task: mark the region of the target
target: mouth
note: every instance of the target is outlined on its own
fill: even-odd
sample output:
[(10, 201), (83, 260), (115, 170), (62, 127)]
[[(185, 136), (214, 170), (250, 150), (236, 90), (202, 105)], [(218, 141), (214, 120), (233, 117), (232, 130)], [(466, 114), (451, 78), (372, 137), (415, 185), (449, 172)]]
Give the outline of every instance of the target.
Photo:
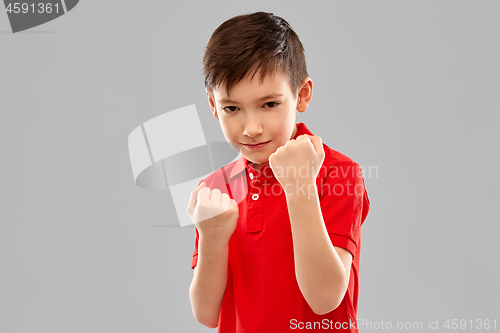
[(265, 147), (271, 140), (268, 141), (255, 144), (244, 144), (242, 145), (249, 149), (256, 149)]

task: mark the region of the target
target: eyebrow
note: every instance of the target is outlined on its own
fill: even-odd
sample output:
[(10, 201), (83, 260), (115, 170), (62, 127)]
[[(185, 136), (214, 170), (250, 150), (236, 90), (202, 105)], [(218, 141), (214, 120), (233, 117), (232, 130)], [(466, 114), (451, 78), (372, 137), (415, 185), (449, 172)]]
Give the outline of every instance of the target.
[[(257, 99), (254, 101), (259, 102), (268, 99), (274, 98), (283, 97), (283, 94), (273, 93), (270, 94), (265, 96)], [(237, 104), (238, 102), (230, 100), (231, 99), (221, 98), (223, 99), (219, 100), (219, 103), (233, 103)]]

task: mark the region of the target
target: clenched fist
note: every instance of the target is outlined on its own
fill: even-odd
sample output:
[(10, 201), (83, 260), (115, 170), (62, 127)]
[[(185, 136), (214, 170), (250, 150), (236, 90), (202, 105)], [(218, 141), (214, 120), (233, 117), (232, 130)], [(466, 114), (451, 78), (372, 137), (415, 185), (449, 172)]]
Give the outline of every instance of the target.
[(323, 147), (321, 137), (304, 134), (294, 139), (289, 140), (285, 145), (278, 148), (269, 158), (269, 164), (275, 176), (284, 189), (286, 194), (295, 194), (300, 192), (297, 190), (304, 186), (315, 185), (317, 176), (325, 158), (325, 153)]
[(239, 215), (238, 204), (225, 193), (221, 193), (220, 189), (211, 189), (207, 187), (205, 182), (202, 182), (196, 189), (192, 191), (189, 204), (187, 210), (201, 237), (209, 239), (216, 242), (227, 243), (236, 228)]

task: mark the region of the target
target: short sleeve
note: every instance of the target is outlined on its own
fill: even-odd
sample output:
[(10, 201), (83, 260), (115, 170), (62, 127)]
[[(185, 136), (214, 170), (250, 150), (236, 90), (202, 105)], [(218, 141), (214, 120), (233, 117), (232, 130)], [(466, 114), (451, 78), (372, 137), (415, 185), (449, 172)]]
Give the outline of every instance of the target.
[[(197, 228), (195, 228), (196, 236), (195, 241), (195, 245), (193, 254), (192, 259), (191, 268), (194, 269), (194, 268), (197, 264), (198, 258), (198, 252), (199, 234)], [(198, 186), (204, 181), (206, 180), (204, 179), (202, 179), (198, 184)]]
[(192, 270), (197, 265), (198, 257), (198, 249), (199, 237), (199, 233), (196, 227), (195, 229), (196, 233), (195, 244), (195, 248), (193, 254), (191, 266)]
[(369, 207), (369, 202), (359, 164), (353, 161), (343, 161), (331, 167), (326, 176), (321, 187), (320, 198), (320, 204), (325, 225), (333, 245), (347, 249), (353, 255), (353, 259), (357, 257), (357, 251), (360, 243), (361, 227), (366, 217)]

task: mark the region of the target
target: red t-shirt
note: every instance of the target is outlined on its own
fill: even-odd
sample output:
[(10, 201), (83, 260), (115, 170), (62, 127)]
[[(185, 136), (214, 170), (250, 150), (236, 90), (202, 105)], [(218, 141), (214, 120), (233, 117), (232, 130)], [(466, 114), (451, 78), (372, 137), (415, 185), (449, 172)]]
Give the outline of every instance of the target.
[[(356, 319), (358, 303), (360, 248), (361, 227), (367, 215), (370, 205), (359, 164), (348, 157), (330, 148), (323, 143), (325, 158), (316, 182), (324, 222), (333, 245), (347, 249), (353, 256), (348, 288), (344, 298), (336, 309), (324, 315), (318, 315), (313, 312), (303, 296), (296, 280), (294, 265), (294, 257), (291, 228), (284, 190), (274, 176), (268, 163), (256, 171), (248, 160), (243, 157), (214, 172), (203, 180), (210, 189), (219, 188), (223, 193), (227, 193), (239, 204), (239, 217), (236, 228), (229, 242), (228, 269), (228, 279), (222, 302), (218, 328), (218, 332), (231, 333), (295, 332), (303, 329), (309, 332), (320, 332), (341, 330), (347, 332), (358, 332)], [(199, 233), (197, 229), (191, 269), (197, 265)], [(298, 130), (294, 139), (303, 134), (313, 135), (303, 123), (296, 123)]]

